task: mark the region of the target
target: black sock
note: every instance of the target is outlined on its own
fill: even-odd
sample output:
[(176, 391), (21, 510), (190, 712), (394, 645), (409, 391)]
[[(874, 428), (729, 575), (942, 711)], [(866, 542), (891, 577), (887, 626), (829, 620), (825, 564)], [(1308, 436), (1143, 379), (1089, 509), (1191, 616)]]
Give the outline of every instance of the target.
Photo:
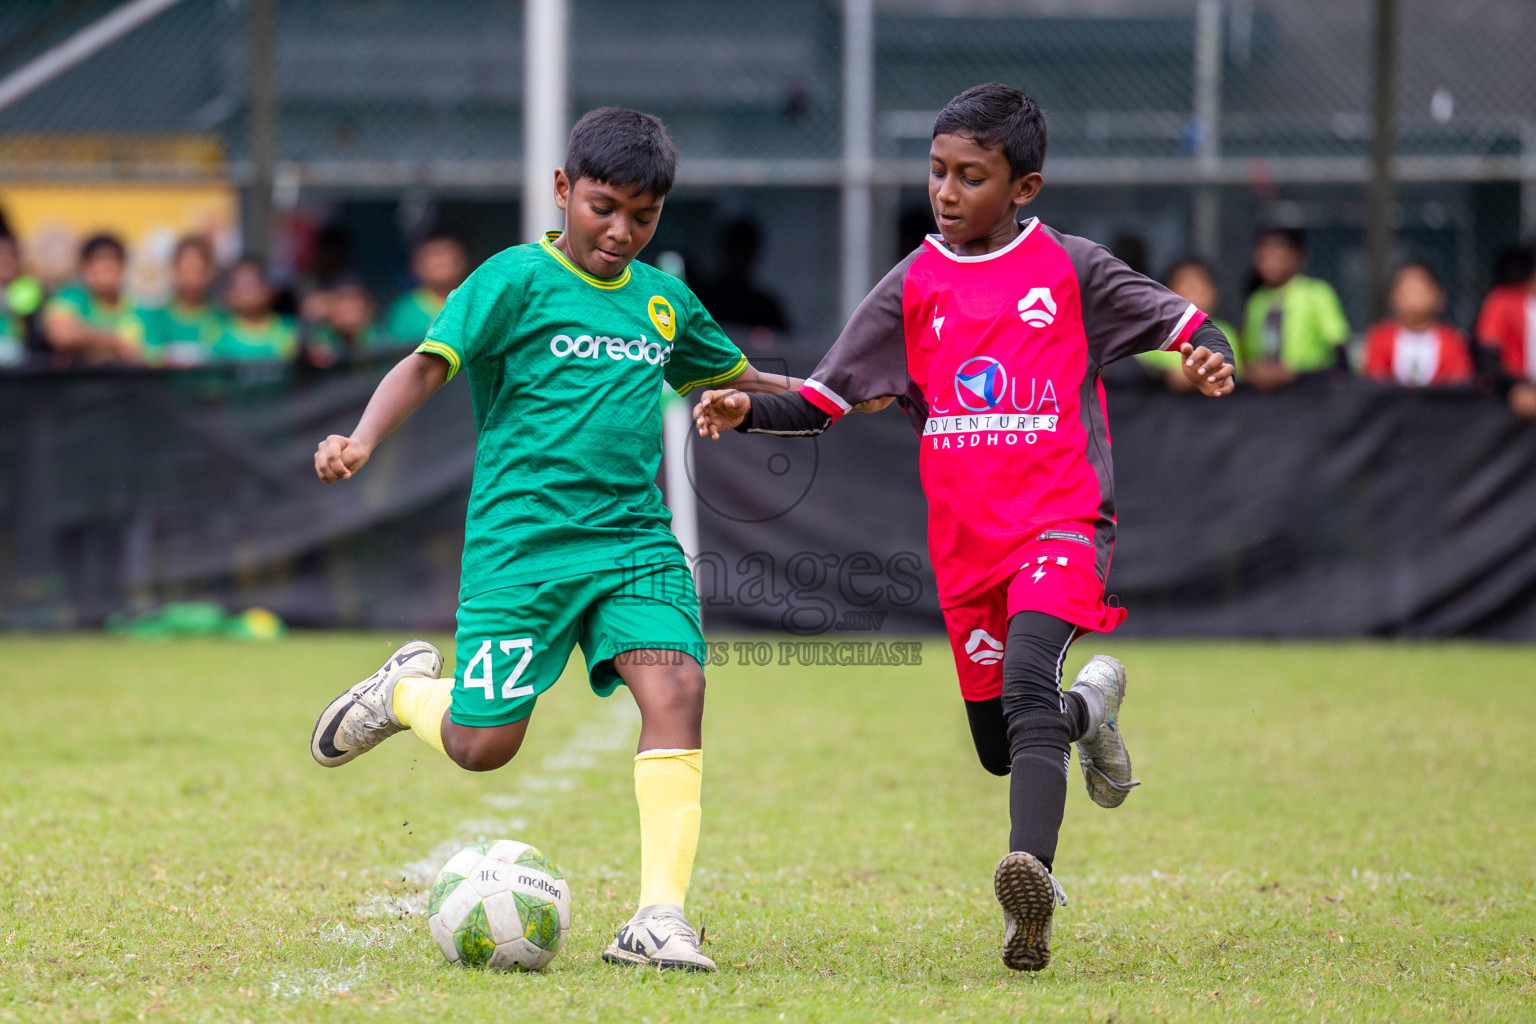
[(1042, 862), (1049, 870), (1052, 866), (1064, 813), (1067, 785), (1067, 777), (1060, 754), (1045, 748), (1034, 748), (1013, 758), (1010, 791), (1010, 811), (1011, 819), (1010, 850), (1029, 852)]
[(1089, 725), (1089, 714), (1086, 700), (1078, 693), (1071, 691), (1067, 691), (1063, 694), (1066, 711), (1071, 728), (1071, 741), (1075, 742), (1081, 739), (1086, 735)]

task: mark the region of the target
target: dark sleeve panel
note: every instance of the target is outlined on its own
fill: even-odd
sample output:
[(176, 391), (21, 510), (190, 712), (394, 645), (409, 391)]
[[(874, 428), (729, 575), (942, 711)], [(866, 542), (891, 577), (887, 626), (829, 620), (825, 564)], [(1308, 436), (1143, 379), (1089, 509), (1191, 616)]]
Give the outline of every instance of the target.
[(742, 432), (769, 434), (784, 436), (814, 436), (823, 432), (833, 421), (833, 417), (815, 406), (798, 392), (767, 394), (755, 394), (751, 396), (751, 405), (746, 420), (735, 429)]
[(1078, 277), (1085, 331), (1091, 356), (1099, 367), (1130, 355), (1162, 349), (1176, 349), (1190, 338), (1206, 317), (1195, 306), (1159, 283), (1133, 271), (1101, 245), (1082, 238), (1052, 232), (1072, 260)]
[(922, 251), (920, 246), (886, 275), (863, 300), (815, 371), (801, 390), (813, 404), (836, 418), (862, 402), (885, 396), (907, 396), (909, 388), (903, 320), (903, 285), (908, 268)]

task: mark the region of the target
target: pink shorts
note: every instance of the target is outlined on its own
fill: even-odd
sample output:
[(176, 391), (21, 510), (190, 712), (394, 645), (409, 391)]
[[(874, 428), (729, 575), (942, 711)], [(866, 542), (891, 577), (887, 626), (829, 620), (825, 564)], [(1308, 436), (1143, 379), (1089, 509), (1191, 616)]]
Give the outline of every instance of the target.
[(956, 665), (961, 693), (965, 700), (983, 700), (998, 697), (1002, 690), (1002, 665), (1009, 620), (1020, 611), (1033, 611), (1051, 615), (1078, 626), (1080, 632), (1110, 632), (1126, 618), (1126, 610), (1105, 604), (1105, 587), (1096, 570), (1096, 550), (1084, 537), (1084, 542), (1061, 539), (1039, 540), (1020, 551), (1020, 568), (1009, 578), (959, 604), (942, 609)]

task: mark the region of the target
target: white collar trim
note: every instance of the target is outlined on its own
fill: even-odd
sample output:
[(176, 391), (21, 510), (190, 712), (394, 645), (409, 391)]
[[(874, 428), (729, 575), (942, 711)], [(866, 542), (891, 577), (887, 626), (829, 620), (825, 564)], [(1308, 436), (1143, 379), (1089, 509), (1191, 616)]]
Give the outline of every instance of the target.
[(936, 251), (954, 261), (962, 263), (979, 263), (1002, 257), (1021, 244), (1032, 232), (1039, 223), (1037, 216), (1024, 223), (1023, 228), (1019, 235), (1007, 245), (990, 253), (972, 256), (962, 256), (955, 253), (945, 244), (941, 234), (928, 234), (924, 240)]

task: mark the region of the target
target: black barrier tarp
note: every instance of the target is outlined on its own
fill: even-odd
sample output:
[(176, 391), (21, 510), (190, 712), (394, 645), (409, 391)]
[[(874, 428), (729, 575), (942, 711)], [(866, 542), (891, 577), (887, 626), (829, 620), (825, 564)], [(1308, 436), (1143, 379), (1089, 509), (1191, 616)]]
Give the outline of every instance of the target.
[[(296, 625), (442, 629), (452, 624), (473, 442), (467, 387), (451, 383), (383, 446), (359, 478), (327, 488), (313, 478), (312, 454), (318, 438), (351, 429), (384, 367), (365, 365), (320, 374), (268, 369), (0, 376), (0, 626), (39, 629), (98, 625), (113, 610), (210, 597), (233, 609), (264, 605)], [(1220, 402), (1134, 387), (1111, 387), (1109, 401), (1121, 526), (1109, 588), (1130, 611), (1126, 634), (1290, 637), (1458, 635), (1536, 640), (1536, 427), (1516, 421), (1495, 398), (1473, 393), (1410, 393), (1324, 378), (1274, 396), (1243, 392)], [(893, 409), (875, 417), (850, 417), (818, 440), (731, 436), (718, 443), (690, 441), (689, 465), (698, 500), (701, 551), (697, 573), (708, 628), (879, 635), (940, 630), (916, 468), (916, 437)]]

